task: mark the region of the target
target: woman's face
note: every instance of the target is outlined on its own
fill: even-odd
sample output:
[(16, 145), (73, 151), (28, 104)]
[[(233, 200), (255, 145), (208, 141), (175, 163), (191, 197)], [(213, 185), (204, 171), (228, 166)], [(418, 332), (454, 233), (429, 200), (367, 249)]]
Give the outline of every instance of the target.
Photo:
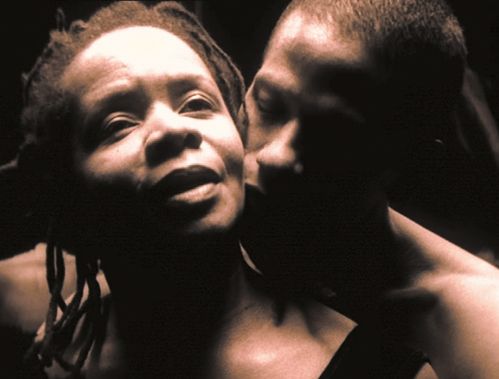
[(191, 235), (222, 231), (232, 226), (242, 209), (244, 197), (242, 180), (243, 144), (216, 83), (202, 59), (184, 42), (176, 36), (159, 28), (139, 26), (120, 29), (104, 34), (79, 54), (67, 69), (62, 79), (62, 85), (74, 101), (74, 158), (76, 172), (90, 191), (114, 194), (131, 193), (149, 220), (157, 221), (163, 229), (184, 235)]

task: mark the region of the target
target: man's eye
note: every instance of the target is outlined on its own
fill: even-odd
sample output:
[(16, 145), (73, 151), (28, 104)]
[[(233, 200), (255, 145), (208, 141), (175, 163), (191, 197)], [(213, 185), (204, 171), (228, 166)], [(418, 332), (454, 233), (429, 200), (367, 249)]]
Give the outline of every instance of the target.
[(271, 101), (265, 100), (258, 98), (256, 100), (256, 104), (260, 112), (263, 113), (267, 114), (272, 112), (273, 111), (273, 107), (272, 106)]
[(271, 121), (279, 120), (281, 118), (285, 116), (285, 108), (284, 104), (280, 101), (275, 99), (268, 96), (263, 96), (255, 95), (254, 99), (256, 107), (262, 118)]
[(186, 114), (195, 114), (202, 113), (214, 110), (215, 107), (211, 101), (204, 97), (200, 95), (194, 95), (186, 100), (180, 107), (179, 113)]

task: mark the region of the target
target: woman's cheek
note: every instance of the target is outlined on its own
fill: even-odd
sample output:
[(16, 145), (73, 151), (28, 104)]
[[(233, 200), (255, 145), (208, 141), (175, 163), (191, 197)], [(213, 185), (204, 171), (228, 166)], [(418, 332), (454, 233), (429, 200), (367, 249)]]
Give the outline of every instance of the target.
[[(223, 160), (228, 174), (236, 177), (240, 180), (242, 180), (243, 174), (244, 148), (242, 140), (236, 127), (232, 120), (225, 117), (221, 120), (220, 120), (218, 131), (211, 136), (211, 140), (217, 148), (219, 156)], [(220, 127), (222, 122), (223, 127)]]
[(119, 182), (123, 184), (129, 182), (131, 185), (137, 181), (143, 165), (143, 160), (139, 151), (133, 145), (127, 144), (121, 144), (117, 146), (110, 146), (102, 147), (83, 157), (77, 166), (79, 173), (87, 184), (91, 187), (103, 185), (107, 186)]

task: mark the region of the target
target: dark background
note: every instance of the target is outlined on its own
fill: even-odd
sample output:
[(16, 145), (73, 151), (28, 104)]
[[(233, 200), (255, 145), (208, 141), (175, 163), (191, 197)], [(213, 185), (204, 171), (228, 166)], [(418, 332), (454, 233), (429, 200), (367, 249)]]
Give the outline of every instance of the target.
[[(407, 212), (419, 221), (467, 248), (479, 250), (488, 245), (497, 253), (499, 248), (499, 172), (497, 167), (481, 166), (481, 162), (468, 163), (468, 153), (459, 151), (459, 146), (454, 155), (448, 156), (444, 164), (445, 168), (437, 174), (423, 176), (403, 187), (398, 195), (403, 200), (410, 192), (415, 206), (407, 208)], [(28, 71), (48, 40), (48, 31), (56, 27), (55, 16), (57, 8), (62, 8), (66, 16), (66, 25), (78, 18), (87, 18), (98, 7), (108, 1), (10, 1), (5, 4), (1, 13), (2, 39), (2, 88), (0, 100), (0, 163), (6, 162), (14, 157), (22, 138), (18, 126), (18, 117), (22, 106), (21, 91), (21, 73)], [(262, 52), (273, 25), (288, 1), (225, 1), (184, 1), (186, 7), (198, 14), (206, 28), (235, 61), (242, 71), (248, 84), (259, 66)], [(492, 113), (499, 119), (499, 10), (498, 0), (485, 0), (463, 1), (451, 0), (450, 2), (463, 26), (469, 49), (469, 65), (478, 75)]]

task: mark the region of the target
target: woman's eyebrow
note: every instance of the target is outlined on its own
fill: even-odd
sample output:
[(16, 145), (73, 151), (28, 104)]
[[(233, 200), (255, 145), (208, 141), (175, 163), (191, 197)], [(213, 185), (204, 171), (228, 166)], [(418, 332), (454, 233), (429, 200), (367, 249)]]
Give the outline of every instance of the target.
[(131, 87), (126, 90), (121, 90), (107, 93), (107, 94), (91, 104), (85, 105), (89, 108), (83, 109), (80, 108), (75, 114), (76, 119), (74, 121), (78, 127), (79, 134), (82, 139), (82, 145), (88, 149), (93, 147), (97, 143), (100, 128), (103, 119), (113, 112), (124, 111), (122, 112), (131, 113), (138, 117), (143, 117), (146, 108), (147, 96), (140, 87)]
[[(149, 97), (144, 85), (140, 79), (131, 81), (129, 80), (120, 81), (95, 91), (92, 91), (87, 94), (87, 100), (83, 102), (82, 117), (84, 124), (88, 124), (108, 111), (113, 109), (125, 107), (131, 111), (139, 112), (144, 104), (148, 101)], [(199, 89), (206, 91), (215, 96), (219, 93), (218, 87), (214, 81), (202, 75), (196, 74), (186, 74), (178, 76), (169, 76), (162, 79), (165, 81), (165, 92), (169, 96), (173, 98), (179, 97), (194, 89)]]
[[(139, 78), (133, 80), (125, 79), (109, 85), (107, 87), (92, 91), (87, 94), (88, 100), (83, 103), (86, 112), (98, 111), (111, 106), (125, 103), (129, 100), (139, 101), (140, 100), (145, 101), (148, 97), (146, 89), (146, 84)], [(170, 96), (180, 96), (189, 91), (198, 88), (212, 93), (218, 91), (218, 87), (214, 80), (203, 75), (197, 74), (168, 75), (157, 79), (164, 82), (165, 91)]]
[(129, 79), (120, 79), (104, 86), (99, 86), (97, 85), (82, 96), (81, 104), (84, 112), (92, 113), (99, 110), (107, 107), (109, 104), (120, 103), (128, 99), (145, 97), (146, 95), (143, 89), (137, 81), (133, 81)]
[(82, 118), (84, 123), (92, 122), (96, 118), (100, 117), (104, 113), (114, 110), (123, 108), (132, 112), (139, 112), (144, 104), (148, 101), (148, 97), (144, 90), (139, 86), (130, 86), (126, 88), (115, 89), (114, 91), (109, 91), (104, 95), (101, 96), (90, 103), (85, 104), (85, 106), (82, 110), (84, 113)]
[(175, 96), (179, 96), (191, 90), (198, 88), (202, 90), (210, 92), (212, 94), (218, 94), (220, 91), (214, 79), (199, 74), (190, 74), (186, 73), (188, 74), (177, 75), (169, 77), (165, 85), (170, 95)]

